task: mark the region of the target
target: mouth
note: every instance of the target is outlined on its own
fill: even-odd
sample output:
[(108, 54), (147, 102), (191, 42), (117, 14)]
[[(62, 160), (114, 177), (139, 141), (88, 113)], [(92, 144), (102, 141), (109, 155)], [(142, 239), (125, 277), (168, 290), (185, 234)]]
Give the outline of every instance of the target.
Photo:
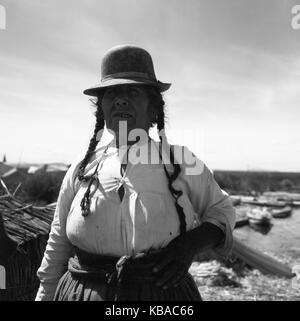
[(133, 115), (129, 114), (131, 113), (123, 112), (117, 112), (113, 114), (113, 118), (124, 119), (128, 119), (133, 118)]

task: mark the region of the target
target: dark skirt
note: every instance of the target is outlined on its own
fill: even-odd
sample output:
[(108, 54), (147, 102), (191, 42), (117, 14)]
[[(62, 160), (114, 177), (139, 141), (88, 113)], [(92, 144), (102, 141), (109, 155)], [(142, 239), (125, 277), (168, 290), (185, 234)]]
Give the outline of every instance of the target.
[(76, 257), (69, 259), (68, 270), (61, 278), (58, 284), (54, 298), (55, 301), (201, 301), (201, 297), (194, 280), (188, 272), (179, 285), (170, 287), (165, 290), (155, 285), (155, 277), (152, 272), (152, 268), (159, 251), (153, 252), (139, 258), (126, 257), (118, 258), (110, 256), (96, 255), (92, 254), (76, 249)]

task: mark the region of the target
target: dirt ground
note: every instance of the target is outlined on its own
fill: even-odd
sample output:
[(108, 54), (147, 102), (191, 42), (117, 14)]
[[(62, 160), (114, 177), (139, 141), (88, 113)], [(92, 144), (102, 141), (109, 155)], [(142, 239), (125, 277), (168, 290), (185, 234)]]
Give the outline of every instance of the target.
[[(208, 262), (194, 262), (190, 268), (190, 272), (193, 276), (200, 292), (203, 300), (208, 301), (300, 301), (300, 278), (297, 283), (297, 278), (290, 279), (278, 277), (274, 275), (264, 275), (259, 271), (250, 267), (245, 267), (238, 269), (227, 267), (223, 264), (216, 261)], [(288, 252), (284, 255), (279, 257), (273, 253), (265, 253), (292, 267), (299, 263), (299, 257), (294, 253)]]

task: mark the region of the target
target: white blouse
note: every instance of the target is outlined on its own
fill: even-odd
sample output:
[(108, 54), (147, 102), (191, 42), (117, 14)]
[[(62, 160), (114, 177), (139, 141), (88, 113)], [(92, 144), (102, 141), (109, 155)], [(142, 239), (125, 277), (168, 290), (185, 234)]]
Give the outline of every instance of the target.
[[(144, 250), (161, 248), (165, 246), (174, 238), (180, 234), (179, 227), (179, 220), (173, 197), (168, 188), (168, 181), (162, 164), (146, 164), (139, 162), (138, 156), (143, 153), (154, 159), (159, 160), (158, 143), (152, 140), (147, 143), (136, 143), (129, 149), (128, 156), (129, 161), (136, 159), (136, 162), (129, 162), (123, 176), (120, 171), (121, 159), (114, 141), (109, 144), (100, 145), (96, 150), (85, 170), (85, 174), (92, 174), (99, 162), (97, 173), (98, 178), (91, 187), (90, 215), (83, 217), (81, 212), (80, 203), (87, 188), (88, 182), (79, 182), (76, 176), (82, 157), (73, 163), (66, 174), (61, 187), (47, 245), (41, 265), (37, 273), (40, 280), (40, 286), (35, 300), (52, 300), (58, 281), (66, 270), (68, 259), (72, 255), (73, 245), (91, 253), (119, 256), (128, 255), (134, 255)], [(173, 184), (174, 188), (183, 192), (177, 202), (183, 207), (188, 231), (206, 221), (215, 224), (223, 230), (226, 236), (224, 244), (215, 250), (222, 256), (227, 256), (232, 246), (232, 232), (235, 222), (235, 211), (227, 194), (222, 191), (214, 179), (210, 170), (184, 146), (182, 151), (196, 162), (192, 167), (186, 162), (181, 163), (181, 172)], [(118, 192), (120, 185), (124, 186), (124, 195), (121, 201)], [(171, 174), (173, 165), (167, 164), (166, 167)]]

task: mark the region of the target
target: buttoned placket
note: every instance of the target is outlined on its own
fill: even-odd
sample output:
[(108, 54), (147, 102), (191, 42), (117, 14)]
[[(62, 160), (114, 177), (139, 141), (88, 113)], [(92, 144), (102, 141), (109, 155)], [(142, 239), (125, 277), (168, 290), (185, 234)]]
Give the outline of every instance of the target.
[[(130, 256), (135, 254), (135, 241), (136, 237), (135, 232), (135, 219), (137, 202), (138, 198), (138, 194), (136, 191), (132, 191), (132, 188), (128, 199), (128, 203), (124, 200), (124, 196), (127, 191), (126, 185), (130, 182), (128, 182), (128, 176), (132, 170), (134, 166), (133, 164), (129, 164), (127, 161), (126, 165), (127, 165), (125, 169), (123, 174), (122, 175), (121, 168), (120, 166), (120, 170), (121, 178), (117, 177), (118, 183), (117, 191), (118, 193), (120, 198), (121, 204), (121, 208), (120, 208), (122, 219), (124, 214), (125, 216), (126, 210), (125, 212), (122, 205), (126, 204), (126, 208), (128, 206), (131, 223), (133, 227), (132, 230), (132, 234), (130, 238), (127, 238), (128, 243), (127, 244)], [(123, 157), (124, 159), (124, 157), (128, 156), (127, 160), (128, 162), (130, 152), (134, 146), (130, 146), (127, 150)], [(124, 193), (122, 199), (121, 199), (119, 191), (122, 190), (123, 188)], [(121, 163), (122, 165), (122, 162), (122, 158)], [(130, 235), (129, 233), (128, 236)]]

